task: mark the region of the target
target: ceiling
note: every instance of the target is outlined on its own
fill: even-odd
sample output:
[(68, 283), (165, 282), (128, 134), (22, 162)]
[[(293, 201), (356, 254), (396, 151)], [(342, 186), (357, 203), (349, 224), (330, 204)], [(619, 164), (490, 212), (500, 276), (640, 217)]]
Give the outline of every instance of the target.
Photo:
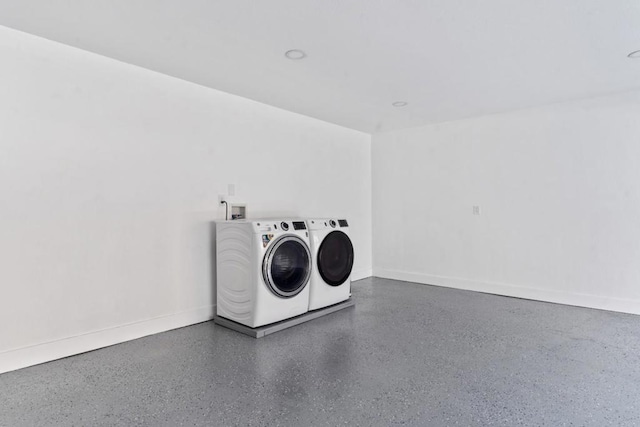
[[(640, 1), (631, 0), (263, 0), (0, 0), (0, 24), (210, 87), (317, 118), (370, 133), (457, 119), (640, 88), (640, 59), (627, 59), (627, 54), (640, 48)], [(307, 58), (296, 61), (284, 57), (284, 52), (291, 49), (305, 50)], [(396, 101), (406, 101), (409, 105), (399, 108), (391, 105)]]

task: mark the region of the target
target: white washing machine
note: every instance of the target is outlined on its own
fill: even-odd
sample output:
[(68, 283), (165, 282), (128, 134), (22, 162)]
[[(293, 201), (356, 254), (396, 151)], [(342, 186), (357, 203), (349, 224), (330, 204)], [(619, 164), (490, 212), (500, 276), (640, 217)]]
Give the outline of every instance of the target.
[(314, 310), (338, 303), (348, 299), (351, 294), (351, 273), (354, 261), (354, 249), (349, 235), (349, 227), (346, 219), (307, 219), (309, 230), (313, 268), (310, 281), (309, 310)]
[(308, 284), (312, 269), (308, 230), (304, 221), (266, 220), (243, 220), (225, 221), (216, 223), (217, 307), (217, 315), (244, 325), (254, 328), (287, 319), (308, 312), (309, 288)]

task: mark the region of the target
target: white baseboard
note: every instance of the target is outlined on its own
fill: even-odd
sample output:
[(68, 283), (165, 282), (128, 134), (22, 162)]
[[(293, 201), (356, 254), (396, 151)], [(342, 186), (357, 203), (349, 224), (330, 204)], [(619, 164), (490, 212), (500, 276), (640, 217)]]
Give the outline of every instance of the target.
[(636, 300), (570, 292), (518, 286), (504, 283), (479, 281), (462, 278), (432, 275), (377, 268), (373, 272), (375, 277), (398, 280), (473, 291), (548, 302), (633, 314), (640, 314), (640, 300)]
[(215, 312), (215, 306), (211, 305), (196, 309), (140, 321), (53, 341), (0, 352), (0, 373), (6, 372), (90, 351), (150, 335), (210, 320)]
[(370, 277), (374, 274), (371, 268), (368, 269), (364, 269), (356, 270), (352, 271), (351, 276), (351, 281), (355, 281)]

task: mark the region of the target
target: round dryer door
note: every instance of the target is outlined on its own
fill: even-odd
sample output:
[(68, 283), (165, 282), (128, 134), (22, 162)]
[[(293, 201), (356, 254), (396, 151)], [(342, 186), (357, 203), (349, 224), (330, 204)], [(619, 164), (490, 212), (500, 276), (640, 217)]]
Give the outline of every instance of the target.
[(352, 243), (348, 236), (344, 233), (340, 231), (331, 231), (323, 240), (318, 251), (317, 266), (322, 279), (328, 284), (332, 286), (338, 286), (345, 282), (350, 275), (353, 267), (354, 257), (354, 252)]
[(309, 280), (311, 269), (311, 255), (307, 244), (299, 237), (292, 235), (287, 236), (285, 235), (275, 240), (268, 249), (263, 262), (263, 277), (265, 282), (272, 292), (280, 297), (287, 298), (293, 297), (302, 291), (307, 284)]

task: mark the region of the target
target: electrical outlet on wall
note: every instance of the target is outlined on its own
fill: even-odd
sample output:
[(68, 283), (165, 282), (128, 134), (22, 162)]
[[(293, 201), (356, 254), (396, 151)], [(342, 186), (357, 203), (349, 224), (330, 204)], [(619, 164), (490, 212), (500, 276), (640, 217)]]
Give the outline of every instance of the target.
[(479, 205), (474, 205), (472, 211), (474, 216), (475, 215), (480, 215), (481, 213), (481, 209)]

